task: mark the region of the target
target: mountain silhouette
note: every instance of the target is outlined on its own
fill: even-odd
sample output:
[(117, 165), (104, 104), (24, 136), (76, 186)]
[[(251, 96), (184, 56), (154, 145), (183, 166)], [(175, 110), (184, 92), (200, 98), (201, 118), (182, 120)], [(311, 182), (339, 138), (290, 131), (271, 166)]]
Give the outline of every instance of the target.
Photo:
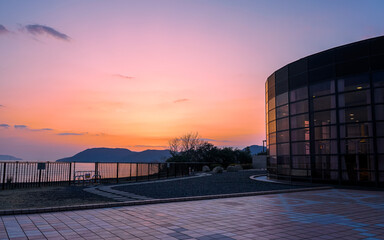
[[(250, 145), (252, 146), (248, 146), (250, 150), (251, 154), (252, 155), (259, 154), (257, 153), (263, 152), (263, 150), (267, 150), (265, 148), (264, 146), (264, 149), (263, 148), (263, 146), (255, 145)], [(242, 149), (244, 150), (247, 148)]]
[(16, 160), (21, 160), (23, 159), (19, 158), (9, 155), (0, 155), (0, 160), (13, 160), (18, 161)]
[(171, 155), (169, 150), (147, 150), (140, 152), (135, 152), (128, 149), (120, 148), (91, 148), (78, 153), (71, 157), (64, 158), (56, 160), (56, 162), (136, 162), (140, 163), (142, 162), (146, 163), (151, 162), (165, 162)]

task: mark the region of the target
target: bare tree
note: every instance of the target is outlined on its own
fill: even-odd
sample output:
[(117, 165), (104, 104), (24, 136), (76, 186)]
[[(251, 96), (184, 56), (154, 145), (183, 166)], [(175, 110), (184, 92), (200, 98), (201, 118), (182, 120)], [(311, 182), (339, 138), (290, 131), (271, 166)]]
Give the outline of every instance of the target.
[(188, 133), (177, 138), (171, 139), (169, 142), (169, 146), (172, 156), (176, 156), (180, 153), (188, 153), (194, 151), (198, 149), (206, 143), (204, 140), (202, 140), (197, 132), (193, 133)]

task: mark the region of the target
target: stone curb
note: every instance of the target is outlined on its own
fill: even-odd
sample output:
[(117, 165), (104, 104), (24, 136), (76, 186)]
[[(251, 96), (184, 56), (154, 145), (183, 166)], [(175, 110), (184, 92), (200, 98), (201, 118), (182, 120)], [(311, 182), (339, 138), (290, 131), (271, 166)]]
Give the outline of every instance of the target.
[(272, 194), (290, 193), (299, 192), (319, 190), (325, 190), (332, 189), (332, 187), (326, 186), (322, 187), (299, 188), (293, 189), (275, 190), (255, 192), (238, 193), (214, 195), (174, 198), (160, 199), (141, 200), (137, 201), (117, 202), (94, 204), (81, 205), (65, 206), (46, 208), (23, 209), (5, 210), (0, 210), (0, 216), (5, 215), (28, 214), (32, 214), (52, 212), (66, 211), (81, 210), (103, 208), (107, 208), (128, 206), (132, 206), (152, 204), (168, 203), (189, 201), (206, 200), (227, 198), (242, 197), (254, 196)]

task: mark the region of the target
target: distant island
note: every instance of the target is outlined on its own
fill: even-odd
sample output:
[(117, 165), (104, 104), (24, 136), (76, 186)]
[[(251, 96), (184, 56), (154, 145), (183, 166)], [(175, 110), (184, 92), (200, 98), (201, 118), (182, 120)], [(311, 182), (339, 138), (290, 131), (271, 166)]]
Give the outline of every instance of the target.
[(9, 160), (16, 161), (21, 160), (23, 159), (19, 158), (9, 155), (0, 155), (0, 160)]
[[(122, 148), (90, 148), (78, 153), (71, 157), (64, 158), (56, 160), (56, 162), (85, 162), (83, 163), (92, 162), (102, 162), (106, 163), (111, 162), (121, 162), (150, 163), (164, 163), (171, 155), (169, 150), (147, 150), (139, 152), (132, 151), (128, 149)], [(263, 146), (253, 145), (249, 147), (252, 156), (253, 155), (263, 151)]]
[(157, 162), (162, 163), (166, 161), (171, 155), (169, 150), (146, 150), (141, 152), (137, 152), (122, 148), (91, 148), (78, 153), (71, 157), (64, 158), (56, 160), (56, 162), (106, 162), (136, 162), (140, 163)]

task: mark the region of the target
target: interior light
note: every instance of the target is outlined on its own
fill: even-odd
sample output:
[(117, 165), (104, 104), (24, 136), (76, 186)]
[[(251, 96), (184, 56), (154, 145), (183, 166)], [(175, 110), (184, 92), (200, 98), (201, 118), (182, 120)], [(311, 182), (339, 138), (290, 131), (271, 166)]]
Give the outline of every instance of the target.
[(352, 113), (348, 114), (351, 116), (354, 116), (354, 114)]
[(363, 88), (360, 86), (355, 89), (359, 89), (359, 90)]

